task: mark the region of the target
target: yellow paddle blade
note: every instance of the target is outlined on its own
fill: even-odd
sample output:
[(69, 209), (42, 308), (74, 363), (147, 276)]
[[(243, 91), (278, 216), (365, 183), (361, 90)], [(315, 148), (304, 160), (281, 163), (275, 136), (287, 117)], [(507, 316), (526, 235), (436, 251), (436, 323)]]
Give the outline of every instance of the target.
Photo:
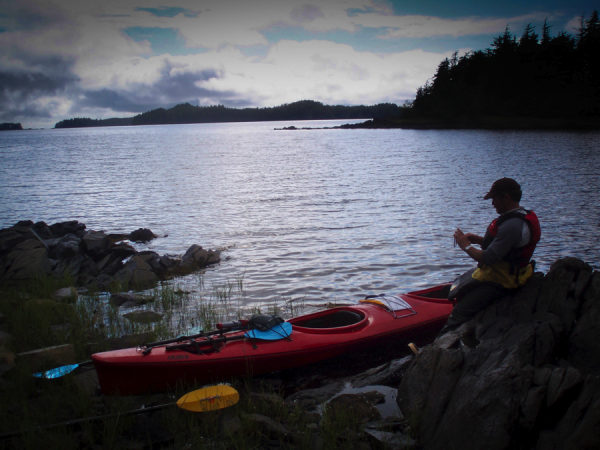
[(188, 411), (201, 412), (217, 410), (231, 406), (235, 404), (239, 401), (239, 394), (233, 387), (226, 385), (218, 385), (199, 389), (189, 393), (180, 398), (177, 402), (177, 406)]

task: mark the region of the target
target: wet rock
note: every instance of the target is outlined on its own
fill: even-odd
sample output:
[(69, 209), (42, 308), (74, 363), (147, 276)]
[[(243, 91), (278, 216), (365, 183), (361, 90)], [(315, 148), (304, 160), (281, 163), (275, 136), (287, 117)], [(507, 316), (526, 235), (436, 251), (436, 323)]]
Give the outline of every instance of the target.
[[(598, 442), (597, 419), (591, 419), (596, 399), (600, 400), (600, 385), (587, 380), (598, 379), (600, 364), (598, 360), (599, 315), (593, 313), (600, 302), (598, 274), (588, 265), (571, 257), (556, 261), (547, 275), (537, 274), (516, 294), (498, 300), (456, 331), (455, 335), (447, 336), (420, 350), (408, 368), (400, 384), (397, 401), (404, 416), (416, 424), (420, 442), (426, 449), (471, 448), (503, 449), (508, 448), (531, 448), (537, 441), (537, 448), (590, 448)], [(471, 338), (472, 345), (465, 344)]]
[(73, 234), (69, 233), (62, 237), (47, 242), (50, 248), (51, 248), (50, 257), (57, 260), (64, 259), (68, 259), (73, 257), (82, 251), (81, 246), (81, 239)]
[(151, 296), (131, 293), (116, 293), (111, 295), (109, 302), (112, 305), (116, 307), (123, 307), (128, 304), (128, 307), (137, 306), (153, 302), (155, 298)]
[(327, 405), (326, 409), (334, 418), (339, 417), (359, 419), (360, 423), (365, 423), (381, 419), (381, 414), (374, 405), (385, 402), (385, 395), (375, 391), (365, 392), (367, 393), (353, 394), (343, 394), (333, 398)]
[(181, 265), (183, 267), (191, 269), (194, 268), (203, 268), (211, 264), (220, 262), (220, 257), (219, 253), (211, 250), (204, 250), (201, 246), (194, 244), (188, 249), (182, 258)]
[(540, 434), (536, 448), (540, 450), (585, 449), (600, 448), (600, 435), (598, 428), (600, 413), (600, 377), (594, 376), (588, 376), (576, 400), (572, 402), (568, 409), (552, 431), (547, 430)]
[(36, 236), (43, 240), (54, 239), (55, 237), (50, 229), (45, 222), (41, 221), (43, 222), (38, 222), (31, 226), (31, 230), (33, 230), (34, 231)]
[(144, 228), (140, 228), (130, 233), (128, 237), (130, 241), (137, 242), (142, 242), (140, 243), (148, 242), (157, 237), (151, 230)]
[(68, 221), (54, 224), (49, 226), (50, 231), (55, 238), (59, 238), (64, 236), (68, 234), (72, 234), (80, 238), (84, 237), (86, 225), (81, 223), (77, 221)]
[(35, 239), (28, 239), (15, 246), (12, 251), (8, 254), (4, 265), (5, 269), (4, 273), (1, 277), (7, 280), (17, 280), (21, 281), (30, 280), (52, 274), (52, 264), (48, 256), (48, 251), (42, 243)]
[(574, 326), (568, 341), (568, 358), (569, 362), (582, 371), (586, 373), (600, 374), (600, 341), (599, 337), (600, 331), (600, 272), (595, 271), (590, 280), (589, 287), (582, 296), (583, 302), (578, 319)]
[(124, 267), (122, 261), (123, 257), (116, 252), (108, 254), (98, 261), (96, 265), (100, 273), (107, 276), (112, 276), (116, 274), (116, 273)]
[(90, 230), (85, 233), (82, 239), (82, 243), (85, 251), (87, 255), (94, 256), (99, 255), (109, 249), (112, 244), (103, 231), (98, 231)]
[(400, 382), (405, 371), (412, 360), (412, 356), (408, 356), (403, 358), (394, 360), (380, 366), (368, 370), (363, 373), (349, 379), (350, 383), (355, 387), (374, 386), (387, 386), (396, 388)]
[(293, 394), (285, 398), (285, 402), (291, 409), (300, 408), (301, 410), (312, 411), (316, 410), (318, 406), (326, 402), (343, 389), (344, 385), (342, 381), (336, 381), (320, 388), (310, 389), (306, 389)]
[(145, 324), (151, 323), (158, 322), (162, 320), (163, 316), (155, 312), (151, 311), (135, 311), (122, 315), (131, 322)]
[(18, 283), (45, 276), (60, 278), (67, 276), (73, 277), (78, 286), (95, 286), (102, 291), (119, 287), (123, 288), (145, 289), (153, 287), (161, 280), (174, 276), (186, 274), (220, 261), (219, 253), (194, 245), (188, 250), (185, 264), (181, 264), (179, 259), (149, 251), (137, 252), (130, 244), (121, 240), (128, 239), (144, 242), (155, 236), (149, 229), (139, 229), (129, 235), (107, 234), (102, 231), (86, 230), (85, 225), (75, 221), (61, 223), (48, 226), (43, 222), (21, 221), (9, 228), (0, 230), (0, 280), (12, 283)]
[(146, 289), (154, 286), (158, 283), (159, 279), (158, 275), (153, 271), (151, 266), (146, 262), (144, 257), (135, 255), (129, 260), (120, 271), (115, 274), (114, 281), (119, 282), (124, 289)]
[(368, 428), (364, 428), (364, 432), (373, 439), (379, 448), (384, 448), (388, 450), (399, 450), (420, 448), (416, 440), (399, 432), (395, 433)]
[(0, 253), (13, 248), (20, 243), (26, 240), (28, 238), (21, 233), (9, 229), (5, 229), (0, 231)]
[(76, 288), (71, 286), (72, 287), (67, 287), (60, 289), (56, 291), (52, 294), (52, 299), (59, 302), (64, 302), (73, 303), (77, 301), (79, 297), (78, 292)]

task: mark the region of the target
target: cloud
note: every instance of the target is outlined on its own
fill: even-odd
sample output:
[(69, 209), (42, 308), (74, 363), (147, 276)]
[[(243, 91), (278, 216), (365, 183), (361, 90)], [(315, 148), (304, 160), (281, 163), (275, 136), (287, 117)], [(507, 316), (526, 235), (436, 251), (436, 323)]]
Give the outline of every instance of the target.
[(22, 57), (29, 69), (11, 68), (0, 68), (0, 119), (4, 121), (11, 121), (15, 118), (38, 117), (50, 117), (56, 104), (56, 100), (50, 102), (51, 98), (67, 94), (80, 79), (72, 72), (73, 62), (56, 56), (50, 56), (38, 58), (31, 54), (24, 54)]
[(426, 38), (446, 36), (457, 37), (461, 36), (502, 33), (508, 25), (519, 26), (529, 22), (542, 21), (550, 15), (546, 13), (534, 13), (521, 16), (491, 19), (474, 17), (459, 19), (450, 19), (428, 16), (415, 15), (393, 16), (383, 16), (370, 14), (356, 15), (355, 24), (365, 27), (371, 27), (388, 28), (387, 33), (382, 38), (390, 39), (409, 38)]
[(124, 113), (139, 113), (162, 107), (168, 108), (180, 103), (191, 102), (195, 103), (199, 100), (210, 103), (215, 99), (221, 100), (237, 96), (233, 91), (222, 91), (203, 88), (201, 84), (221, 76), (216, 70), (211, 69), (187, 71), (185, 66), (182, 67), (165, 60), (163, 66), (159, 71), (159, 77), (151, 83), (143, 83), (135, 82), (119, 87), (86, 90), (81, 93), (71, 108), (71, 113), (77, 113), (92, 109), (104, 109)]
[(305, 4), (300, 6), (293, 8), (290, 15), (293, 22), (300, 23), (300, 24), (313, 22), (316, 18), (323, 18), (325, 17), (321, 9), (317, 6), (310, 4)]
[[(449, 54), (424, 50), (400, 51), (411, 47), (400, 42), (418, 42), (417, 38), (434, 39), (443, 36), (469, 36), (501, 33), (508, 23), (514, 31), (521, 23), (541, 21), (549, 14), (532, 13), (501, 18), (466, 17), (451, 19), (424, 15), (397, 15), (388, 2), (371, 0), (267, 0), (245, 1), (211, 0), (185, 0), (166, 6), (164, 0), (91, 0), (85, 2), (70, 0), (1, 0), (3, 7), (0, 24), (0, 99), (3, 117), (53, 116), (54, 122), (83, 112), (98, 118), (136, 114), (159, 106), (168, 107), (184, 102), (233, 106), (273, 106), (304, 99), (311, 99), (330, 104), (371, 104), (388, 101), (399, 103), (414, 96), (416, 89), (432, 76), (439, 62)], [(467, 47), (466, 38), (456, 47)]]

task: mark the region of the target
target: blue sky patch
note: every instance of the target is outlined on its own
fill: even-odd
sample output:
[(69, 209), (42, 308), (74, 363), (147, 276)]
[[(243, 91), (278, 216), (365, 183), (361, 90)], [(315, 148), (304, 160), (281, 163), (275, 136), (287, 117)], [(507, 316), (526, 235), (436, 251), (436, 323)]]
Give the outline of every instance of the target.
[(173, 28), (147, 27), (130, 27), (123, 30), (130, 38), (137, 42), (146, 40), (150, 42), (153, 53), (153, 55), (158, 55), (166, 53), (177, 56), (204, 53), (208, 49), (198, 48), (193, 49), (185, 47), (185, 39)]

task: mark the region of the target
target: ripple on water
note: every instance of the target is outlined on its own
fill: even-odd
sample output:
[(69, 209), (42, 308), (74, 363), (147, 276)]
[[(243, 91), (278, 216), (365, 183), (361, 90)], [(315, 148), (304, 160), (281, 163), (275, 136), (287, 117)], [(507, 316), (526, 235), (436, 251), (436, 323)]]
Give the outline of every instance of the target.
[(78, 219), (90, 228), (123, 233), (147, 226), (161, 237), (144, 247), (161, 253), (182, 254), (194, 242), (206, 248), (226, 247), (226, 261), (206, 274), (209, 284), (230, 280), (243, 273), (248, 303), (294, 296), (326, 301), (382, 292), (402, 292), (449, 281), (474, 264), (451, 241), (454, 228), (482, 234), (495, 213), (489, 203), (480, 199), (495, 179), (508, 175), (523, 183), (523, 205), (538, 212), (542, 225), (542, 240), (535, 254), (539, 269), (546, 272), (553, 261), (562, 256), (576, 256), (599, 268), (600, 252), (596, 237), (600, 227), (600, 183), (599, 132), (500, 132), (477, 130), (390, 130), (275, 132), (272, 128), (297, 124), (251, 123), (31, 131), (1, 135), (0, 227), (27, 219), (50, 223)]

